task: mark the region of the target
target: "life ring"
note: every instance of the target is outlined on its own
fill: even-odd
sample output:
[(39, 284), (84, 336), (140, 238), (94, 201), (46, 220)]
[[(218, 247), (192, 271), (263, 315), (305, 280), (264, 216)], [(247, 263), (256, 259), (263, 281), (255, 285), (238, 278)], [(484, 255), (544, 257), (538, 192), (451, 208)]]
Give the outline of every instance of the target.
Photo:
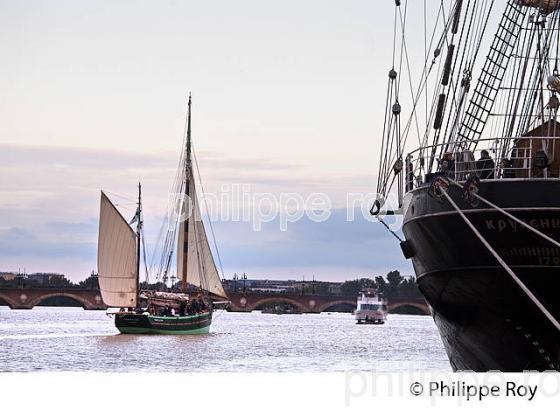
[(476, 195), (479, 190), (480, 184), (480, 180), (478, 176), (474, 175), (469, 177), (463, 186), (463, 199), (469, 204), (473, 207), (478, 207), (479, 201)]
[(429, 195), (442, 201), (444, 196), (443, 192), (448, 190), (450, 184), (446, 177), (441, 176), (437, 176), (431, 183), (429, 191)]

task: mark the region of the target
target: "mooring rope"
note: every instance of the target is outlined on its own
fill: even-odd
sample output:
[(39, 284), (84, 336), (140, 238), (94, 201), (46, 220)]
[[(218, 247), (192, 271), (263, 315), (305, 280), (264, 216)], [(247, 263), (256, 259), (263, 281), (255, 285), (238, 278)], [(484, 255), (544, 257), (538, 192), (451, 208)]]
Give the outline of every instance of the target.
[(383, 219), (378, 216), (377, 217), (378, 221), (382, 223), (387, 230), (400, 242), (404, 242), (404, 240), (399, 237), (396, 232), (392, 230), (389, 226)]
[(440, 190), (446, 198), (473, 232), (509, 275), (529, 298), (550, 321), (559, 332), (560, 330), (560, 324), (556, 319), (546, 308), (531, 291), (517, 276), (507, 264), (493, 248), (472, 223), (444, 189)]

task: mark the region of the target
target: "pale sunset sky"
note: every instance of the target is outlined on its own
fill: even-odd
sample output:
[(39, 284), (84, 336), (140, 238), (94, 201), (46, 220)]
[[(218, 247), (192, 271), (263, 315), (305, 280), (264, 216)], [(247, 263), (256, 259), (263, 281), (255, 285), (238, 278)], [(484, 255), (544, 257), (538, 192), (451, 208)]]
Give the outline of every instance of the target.
[[(60, 272), (77, 281), (96, 269), (96, 247), (100, 189), (134, 198), (137, 180), (142, 180), (149, 249), (159, 226), (180, 152), (188, 91), (193, 94), (193, 137), (206, 192), (220, 193), (221, 184), (250, 184), (252, 192), (311, 194), (318, 191), (330, 195), (335, 209), (329, 221), (317, 224), (305, 218), (290, 225), (285, 233), (279, 230), (277, 222), (271, 222), (255, 233), (247, 222), (215, 221), (214, 226), (226, 277), (242, 272), (253, 278), (301, 279), (340, 280), (383, 274), (394, 268), (411, 275), (412, 267), (401, 255), (397, 241), (379, 224), (360, 219), (346, 223), (346, 193), (374, 193), (385, 100), (386, 78), (391, 65), (394, 0), (343, 0), (89, 1), (76, 0), (26, 1), (0, 0), (0, 271)], [(132, 205), (123, 203), (121, 210), (127, 219), (133, 215)]]

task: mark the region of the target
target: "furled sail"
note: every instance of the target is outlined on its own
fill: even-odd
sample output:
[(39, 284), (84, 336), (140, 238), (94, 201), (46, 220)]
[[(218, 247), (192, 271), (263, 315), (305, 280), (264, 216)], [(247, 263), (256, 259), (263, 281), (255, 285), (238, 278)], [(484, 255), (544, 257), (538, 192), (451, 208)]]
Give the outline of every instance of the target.
[[(189, 194), (193, 211), (188, 218), (180, 222), (177, 255), (177, 277), (186, 283), (202, 288), (215, 295), (220, 297), (227, 298), (227, 294), (223, 288), (219, 273), (216, 267), (208, 241), (201, 215), (192, 169), (188, 176)], [(185, 241), (185, 230), (187, 237), (187, 241)]]
[(137, 303), (137, 291), (138, 287), (137, 264), (136, 234), (104, 193), (101, 191), (98, 249), (98, 275), (101, 294), (105, 304), (112, 307), (135, 307)]

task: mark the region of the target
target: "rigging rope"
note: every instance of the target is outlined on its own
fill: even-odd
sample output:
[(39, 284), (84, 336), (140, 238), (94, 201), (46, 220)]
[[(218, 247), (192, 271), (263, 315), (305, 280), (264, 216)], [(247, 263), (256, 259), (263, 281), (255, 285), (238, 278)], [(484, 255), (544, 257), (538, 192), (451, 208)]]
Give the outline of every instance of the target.
[[(420, 143), (417, 155), (423, 160), (413, 161), (414, 170), (424, 173), (433, 172), (439, 154), (457, 149), (457, 130), (462, 126), (473, 96), (467, 84), (475, 77), (474, 72), (480, 70), (480, 53), (496, 2), (492, 0), (469, 0), (444, 2), (440, 0), (431, 38), (436, 39), (436, 31), (440, 30), (439, 40), (434, 44), (434, 57), (430, 66), (428, 57), (432, 50), (432, 41), (427, 45), (428, 34), (426, 14), (426, 0), (420, 5), (424, 22), (424, 65), (416, 90), (412, 90), (408, 40), (405, 36), (407, 28), (407, 14), (414, 14), (407, 8), (413, 6), (413, 2), (397, 2), (394, 15), (392, 63), (399, 71), (393, 87), (388, 83), (384, 126), (376, 191), (386, 196), (400, 179), (394, 175), (393, 165), (403, 157), (410, 133), (416, 133)], [(547, 118), (544, 111), (547, 74), (557, 72), (560, 46), (558, 35), (559, 11), (546, 17), (537, 13), (532, 14), (518, 11), (519, 6), (513, 0), (509, 0), (495, 37), (506, 41), (509, 26), (502, 27), (502, 22), (520, 25), (520, 35), (516, 37), (511, 54), (513, 63), (499, 68), (504, 70), (503, 83), (498, 86), (499, 91), (486, 108), (493, 110), (484, 123), (489, 122), (488, 126), (481, 125), (486, 133), (493, 135), (500, 133), (505, 138), (489, 143), (489, 149), (501, 154), (501, 158), (508, 158), (513, 138), (526, 133), (539, 119), (554, 118), (552, 111)], [(437, 66), (437, 80), (447, 71), (442, 69), (442, 57), (437, 65), (435, 60), (455, 43), (454, 57), (449, 70), (449, 84), (443, 88), (440, 81), (433, 81)], [(407, 104), (410, 98), (413, 107), (398, 133), (398, 119), (391, 113), (392, 103)], [(442, 107), (443, 126), (431, 131), (430, 125), (435, 119), (438, 96), (442, 93), (446, 96)], [(421, 119), (418, 113), (424, 99), (428, 102), (428, 94), (433, 95), (431, 107), (426, 107)], [(410, 85), (410, 95), (399, 95), (401, 79)], [(475, 149), (477, 141), (471, 139), (461, 149)], [(427, 122), (422, 137), (418, 129), (419, 120)], [(459, 30), (452, 29), (452, 23), (460, 17), (461, 21)], [(504, 115), (496, 114), (496, 110), (504, 109)], [(458, 3), (463, 3), (463, 11), (458, 10)], [(496, 73), (487, 74), (488, 81)], [(532, 59), (540, 63), (531, 64)], [(458, 39), (452, 39), (456, 32)], [(406, 69), (409, 73), (399, 72)]]
[(119, 194), (108, 191), (104, 191), (105, 194), (111, 194), (109, 195), (120, 197), (120, 198), (125, 199), (129, 201), (134, 204), (136, 204), (137, 199)]
[[(146, 285), (149, 281), (149, 273), (147, 261), (147, 256), (146, 258), (147, 251), (145, 239), (145, 235), (143, 233), (141, 237), (142, 242), (143, 260), (145, 272), (145, 279)], [(143, 224), (142, 226), (142, 230), (144, 233)]]
[(379, 216), (377, 216), (377, 218), (385, 227), (399, 242), (404, 242), (404, 240), (399, 237), (396, 233), (396, 232), (392, 230), (384, 220)]
[[(394, 87), (391, 87), (391, 78), (388, 85), (382, 146), (377, 188), (378, 192), (385, 194), (391, 190), (394, 182), (399, 179), (391, 176), (394, 163), (402, 158), (402, 148), (406, 145), (411, 127), (415, 125), (417, 137), (421, 147), (427, 139), (428, 131), (424, 132), (423, 143), (420, 137), (418, 121), (417, 106), (423, 94), (428, 98), (428, 90), (430, 74), (435, 66), (436, 60), (440, 53), (440, 48), (444, 41), (445, 35), (441, 35), (437, 42), (435, 54), (428, 69), (429, 59), (427, 55), (432, 48), (440, 20), (444, 27), (444, 34), (450, 27), (450, 21), (446, 16), (444, 2), (441, 0), (439, 6), (429, 44), (425, 51), (424, 62), (424, 69), (417, 90), (413, 90), (411, 82), (411, 72), (405, 34), (408, 0), (404, 6), (404, 14), (401, 10), (398, 3), (395, 9), (395, 15), (393, 33), (393, 69), (395, 81)], [(397, 122), (391, 114), (391, 100), (398, 103), (401, 75), (396, 78), (398, 73), (394, 72), (397, 48), (400, 48), (399, 59), (399, 72), (403, 67), (403, 62), (408, 72), (408, 82), (412, 103), (412, 110), (403, 130), (393, 130), (393, 123), (397, 127)], [(400, 22), (400, 28), (399, 33), (402, 38), (397, 42), (397, 26)], [(442, 58), (438, 66), (438, 78), (440, 71)], [(434, 102), (437, 97), (437, 91), (434, 95)], [(432, 116), (435, 110), (432, 104)]]

